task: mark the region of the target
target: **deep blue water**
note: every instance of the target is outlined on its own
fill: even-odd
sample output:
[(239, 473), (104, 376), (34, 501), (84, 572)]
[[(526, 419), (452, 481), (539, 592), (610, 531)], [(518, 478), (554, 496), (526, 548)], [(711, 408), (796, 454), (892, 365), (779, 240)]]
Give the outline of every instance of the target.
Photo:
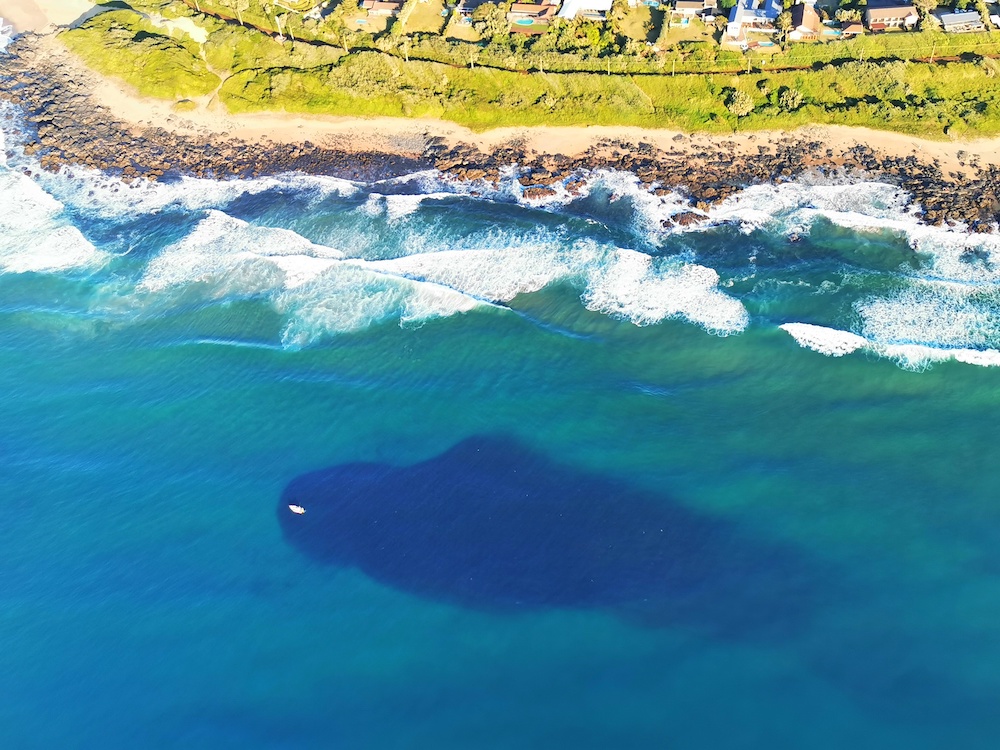
[(997, 416), (997, 240), (917, 226), (891, 186), (800, 183), (747, 190), (696, 231), (665, 233), (658, 223), (681, 203), (646, 195), (624, 174), (595, 175), (588, 196), (539, 206), (519, 201), (513, 186), (476, 198), (429, 175), (371, 186), (299, 177), (132, 187), (88, 173), (25, 176), (19, 159), (0, 171), (5, 210), (0, 224), (0, 746), (14, 748), (993, 748), (1000, 733), (1000, 524)]

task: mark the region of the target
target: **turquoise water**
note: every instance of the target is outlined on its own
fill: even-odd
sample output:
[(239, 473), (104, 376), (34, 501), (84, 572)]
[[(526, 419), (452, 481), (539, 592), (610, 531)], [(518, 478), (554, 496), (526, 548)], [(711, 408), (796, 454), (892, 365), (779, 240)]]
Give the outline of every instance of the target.
[[(809, 184), (753, 189), (714, 211), (711, 227), (678, 233), (658, 225), (680, 202), (646, 196), (624, 174), (595, 175), (588, 197), (537, 206), (518, 200), (515, 186), (477, 197), (428, 175), (369, 187), (293, 176), (230, 185), (200, 181), (132, 188), (89, 173), (24, 176), (18, 160), (0, 174), (6, 214), (0, 235), (0, 741), (10, 748), (553, 748), (994, 747), (1000, 727), (997, 429), (996, 333), (995, 241), (917, 227), (891, 186)], [(283, 492), (311, 471), (343, 472), (353, 462), (371, 462), (407, 478), (423, 462), (427, 485), (404, 482), (370, 490), (374, 520), (412, 511), (415, 527), (345, 554), (320, 554), (353, 520), (303, 542), (290, 535)], [(530, 502), (512, 522), (491, 488), (512, 476), (494, 469), (494, 439), (512, 446)], [(457, 579), (479, 548), (487, 571), (505, 554), (536, 554), (508, 588)], [(653, 519), (666, 523), (669, 543), (616, 547), (620, 539), (652, 529)], [(566, 593), (578, 561), (611, 588)], [(308, 498), (304, 523), (316, 517), (323, 492), (343, 489), (326, 480)], [(448, 452), (467, 441), (488, 447), (481, 462)]]

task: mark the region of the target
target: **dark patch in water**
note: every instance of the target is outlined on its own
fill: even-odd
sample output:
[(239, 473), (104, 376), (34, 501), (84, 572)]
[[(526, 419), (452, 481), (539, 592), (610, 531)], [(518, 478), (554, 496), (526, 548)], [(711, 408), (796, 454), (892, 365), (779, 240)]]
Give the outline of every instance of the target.
[[(817, 581), (814, 567), (788, 548), (751, 539), (733, 524), (701, 515), (667, 498), (649, 495), (614, 479), (562, 466), (511, 439), (476, 436), (427, 461), (403, 468), (373, 463), (348, 463), (297, 477), (285, 489), (277, 512), (285, 538), (308, 557), (328, 564), (357, 568), (375, 580), (422, 597), (482, 610), (509, 611), (549, 608), (610, 609), (652, 625), (688, 624), (719, 633), (779, 634), (801, 624), (811, 613)], [(292, 513), (289, 504), (304, 506), (305, 515)]]

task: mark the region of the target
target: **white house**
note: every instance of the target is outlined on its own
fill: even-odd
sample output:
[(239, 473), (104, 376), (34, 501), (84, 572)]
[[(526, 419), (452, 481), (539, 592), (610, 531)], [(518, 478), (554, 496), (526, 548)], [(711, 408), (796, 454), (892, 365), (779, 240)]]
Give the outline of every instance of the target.
[(606, 20), (606, 13), (611, 10), (612, 4), (612, 0), (565, 0), (558, 14), (559, 18), (570, 20), (580, 17), (593, 20)]
[(745, 29), (766, 33), (775, 33), (774, 21), (783, 9), (782, 0), (738, 0), (737, 4), (732, 9), (726, 31), (726, 36), (733, 40), (741, 40)]

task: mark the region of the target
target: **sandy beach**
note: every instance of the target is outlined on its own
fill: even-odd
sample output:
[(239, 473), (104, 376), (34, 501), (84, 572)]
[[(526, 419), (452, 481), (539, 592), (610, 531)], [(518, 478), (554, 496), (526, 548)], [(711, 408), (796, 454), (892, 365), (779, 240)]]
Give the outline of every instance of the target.
[(0, 7), (0, 13), (7, 23), (12, 24), (16, 32), (40, 32), (52, 26), (69, 25), (93, 9), (94, 3), (84, 0), (6, 0)]

